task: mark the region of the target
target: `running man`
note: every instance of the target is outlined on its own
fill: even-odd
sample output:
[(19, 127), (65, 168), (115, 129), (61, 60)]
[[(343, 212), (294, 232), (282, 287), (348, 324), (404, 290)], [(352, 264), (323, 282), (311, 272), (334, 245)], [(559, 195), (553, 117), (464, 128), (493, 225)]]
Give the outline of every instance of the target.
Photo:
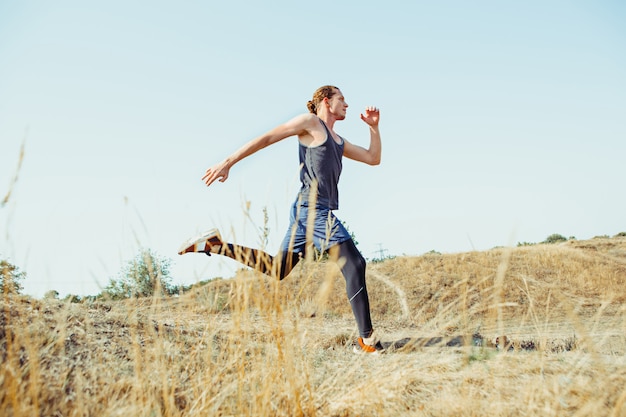
[(381, 158), (381, 139), (378, 125), (380, 113), (377, 107), (367, 107), (360, 117), (369, 126), (370, 142), (368, 149), (352, 144), (334, 131), (335, 122), (345, 119), (348, 106), (340, 89), (333, 86), (323, 86), (316, 90), (312, 99), (306, 104), (309, 112), (295, 117), (247, 143), (226, 159), (208, 169), (202, 179), (208, 187), (218, 180), (222, 183), (228, 179), (230, 168), (243, 159), (270, 145), (292, 136), (298, 136), (299, 148), (301, 188), (291, 210), (290, 225), (278, 254), (274, 257), (260, 250), (223, 242), (218, 231), (214, 229), (184, 243), (178, 253), (199, 252), (224, 255), (266, 274), (282, 280), (308, 251), (312, 250), (312, 243), (321, 253), (328, 252), (332, 260), (341, 260), (341, 270), (346, 282), (347, 295), (357, 323), (360, 336), (354, 351), (366, 353), (377, 353), (383, 350), (372, 326), (365, 275), (366, 261), (356, 247), (349, 233), (332, 212), (338, 208), (338, 183), (342, 168), (342, 157), (372, 165), (379, 165)]

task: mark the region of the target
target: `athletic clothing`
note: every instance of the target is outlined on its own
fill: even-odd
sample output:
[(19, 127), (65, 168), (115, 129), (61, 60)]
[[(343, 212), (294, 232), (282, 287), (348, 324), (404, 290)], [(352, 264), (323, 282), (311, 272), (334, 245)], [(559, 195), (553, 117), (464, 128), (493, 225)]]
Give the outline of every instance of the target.
[[(285, 270), (290, 271), (305, 253), (308, 233), (318, 251), (325, 252), (334, 245), (339, 245), (338, 259), (342, 259), (343, 263), (341, 270), (346, 282), (346, 290), (359, 330), (361, 337), (369, 337), (373, 330), (371, 321), (368, 294), (365, 279), (366, 261), (360, 253), (347, 230), (331, 211), (339, 208), (338, 184), (342, 168), (342, 160), (345, 141), (340, 137), (342, 143), (337, 143), (323, 120), (319, 119), (327, 134), (326, 142), (312, 148), (299, 143), (299, 155), (301, 167), (300, 177), (302, 184), (298, 197), (292, 206), (289, 228), (281, 246), (281, 271), (279, 275), (281, 279), (286, 275)], [(308, 226), (313, 222), (313, 230), (309, 231)]]
[(324, 252), (330, 247), (352, 239), (350, 234), (329, 208), (319, 205), (312, 209), (298, 200), (293, 205), (291, 210), (289, 227), (286, 235), (281, 245), (281, 251), (286, 252), (303, 253), (307, 242), (307, 226), (308, 222), (313, 222), (313, 228), (312, 235), (313, 243), (320, 252)]
[(312, 197), (318, 206), (325, 207), (331, 210), (335, 210), (339, 208), (338, 189), (338, 184), (342, 168), (342, 159), (344, 148), (344, 142), (342, 137), (340, 145), (334, 140), (331, 133), (325, 123), (319, 119), (327, 134), (327, 138), (325, 142), (320, 145), (313, 147), (309, 147), (299, 143), (299, 156), (301, 167), (300, 178), (302, 185), (298, 198), (301, 205), (309, 205)]
[(346, 260), (341, 268), (341, 270), (346, 282), (346, 291), (359, 331), (360, 336), (366, 338), (372, 334), (373, 330), (370, 313), (370, 308), (368, 294), (366, 284), (366, 261), (358, 250), (353, 240), (349, 240), (342, 243), (338, 246), (339, 250), (338, 259)]
[[(308, 147), (299, 143), (302, 186), (292, 207), (290, 218), (290, 224), (279, 253), (274, 257), (262, 251), (232, 244), (226, 244), (222, 254), (237, 260), (265, 274), (276, 277), (281, 280), (288, 275), (296, 264), (306, 255), (308, 234), (316, 248), (321, 252), (325, 252), (334, 246), (338, 246), (338, 257), (341, 261), (341, 270), (346, 282), (346, 290), (358, 327), (360, 336), (367, 339), (373, 331), (371, 320), (369, 302), (365, 279), (366, 261), (358, 250), (349, 233), (332, 212), (338, 208), (338, 183), (342, 168), (342, 159), (344, 147), (344, 140), (339, 144), (334, 140), (330, 131), (324, 122), (320, 120), (327, 133), (327, 140), (317, 147)], [(313, 226), (312, 230), (308, 227), (309, 223)]]
[[(346, 291), (361, 337), (365, 338), (370, 336), (373, 330), (371, 319), (369, 301), (366, 283), (366, 261), (357, 249), (353, 240), (349, 239), (337, 245), (338, 250), (337, 259), (341, 260), (341, 271), (346, 282)], [(285, 278), (297, 264), (304, 255), (304, 251), (299, 253), (281, 251), (274, 257), (263, 251), (227, 243), (221, 254), (234, 259), (258, 271), (281, 280)]]

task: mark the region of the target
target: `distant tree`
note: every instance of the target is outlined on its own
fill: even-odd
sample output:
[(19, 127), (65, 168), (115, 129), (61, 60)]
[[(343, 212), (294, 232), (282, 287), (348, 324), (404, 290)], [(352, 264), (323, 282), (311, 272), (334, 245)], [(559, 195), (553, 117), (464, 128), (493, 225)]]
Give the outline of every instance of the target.
[(613, 237), (626, 237), (626, 232), (620, 232), (618, 233)]
[(171, 278), (169, 270), (171, 261), (158, 255), (149, 249), (141, 249), (136, 257), (127, 263), (125, 267), (120, 271), (118, 279), (111, 279), (109, 285), (104, 289), (103, 294), (114, 299), (123, 299), (135, 297), (147, 297), (155, 295), (170, 295), (176, 292), (176, 287), (170, 284)]
[(25, 273), (20, 271), (18, 267), (12, 264), (6, 260), (0, 260), (0, 294), (20, 294), (23, 288), (20, 282), (26, 277)]

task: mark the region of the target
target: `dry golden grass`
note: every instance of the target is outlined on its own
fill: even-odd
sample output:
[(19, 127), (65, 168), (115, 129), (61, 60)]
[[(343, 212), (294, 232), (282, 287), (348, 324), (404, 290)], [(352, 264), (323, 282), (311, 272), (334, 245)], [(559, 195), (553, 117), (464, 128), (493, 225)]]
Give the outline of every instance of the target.
[(381, 356), (354, 355), (350, 346), (357, 334), (339, 270), (333, 265), (308, 263), (297, 267), (285, 281), (276, 282), (247, 271), (230, 280), (215, 281), (181, 297), (77, 304), (6, 296), (0, 303), (0, 414), (4, 416), (370, 416), (482, 416), (626, 416), (626, 238), (614, 238), (456, 254), (398, 258), (368, 266), (368, 281), (374, 324), (396, 350)]

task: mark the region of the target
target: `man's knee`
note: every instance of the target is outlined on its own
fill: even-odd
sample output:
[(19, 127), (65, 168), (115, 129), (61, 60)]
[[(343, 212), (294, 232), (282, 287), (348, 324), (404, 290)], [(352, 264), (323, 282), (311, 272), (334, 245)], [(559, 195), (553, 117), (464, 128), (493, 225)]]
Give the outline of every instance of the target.
[(340, 265), (343, 265), (342, 269), (346, 268), (354, 270), (356, 274), (360, 276), (364, 276), (366, 267), (366, 261), (362, 255), (358, 250), (352, 241), (348, 241), (339, 245), (337, 255), (339, 259)]
[(275, 271), (275, 274), (278, 280), (282, 280), (287, 277), (302, 257), (300, 253), (278, 253), (277, 258), (278, 262), (275, 263), (278, 267), (278, 271)]
[(365, 279), (365, 269), (367, 263), (352, 241), (348, 241), (340, 245), (338, 256), (339, 256), (338, 262), (342, 272), (347, 281), (356, 282), (360, 285), (364, 285)]
[(362, 256), (360, 252), (357, 252), (357, 256), (355, 262), (357, 266), (356, 266), (359, 271), (363, 271), (364, 274), (366, 267), (366, 261), (364, 257)]

